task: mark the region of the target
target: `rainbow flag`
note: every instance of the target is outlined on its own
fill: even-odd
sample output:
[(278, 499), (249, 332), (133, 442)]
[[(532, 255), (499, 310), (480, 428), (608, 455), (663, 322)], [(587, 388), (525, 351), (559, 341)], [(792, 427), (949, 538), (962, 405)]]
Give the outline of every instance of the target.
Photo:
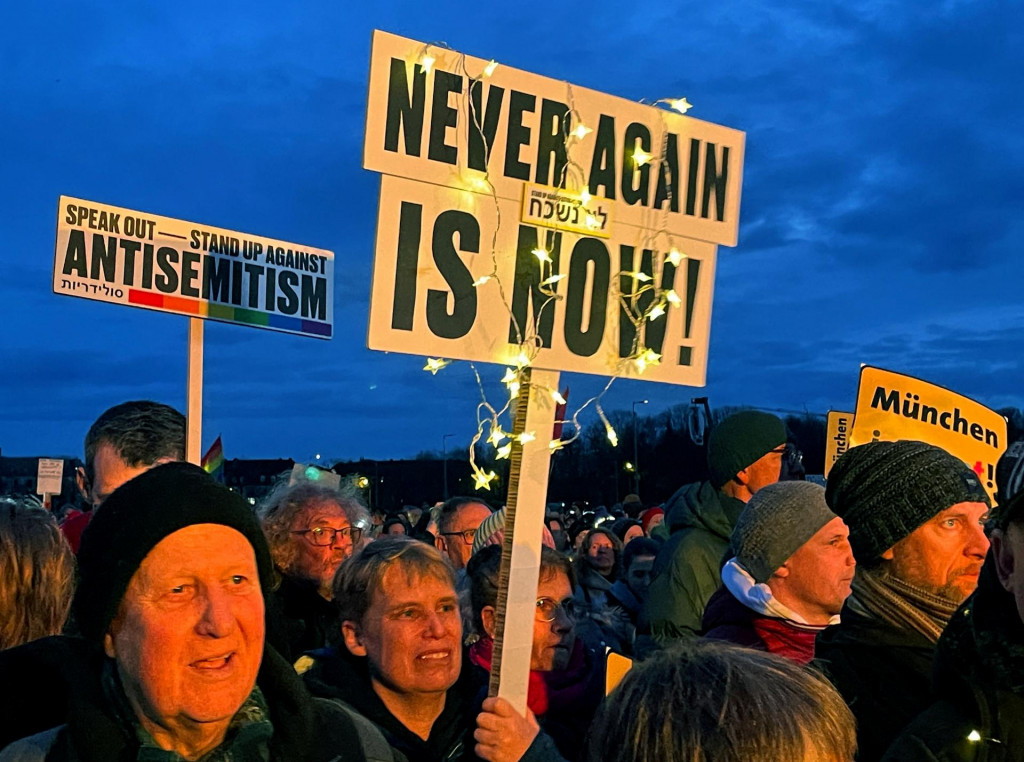
[(219, 483), (224, 483), (224, 454), (220, 435), (219, 434), (213, 444), (201, 460), (201, 465), (204, 470), (215, 478)]

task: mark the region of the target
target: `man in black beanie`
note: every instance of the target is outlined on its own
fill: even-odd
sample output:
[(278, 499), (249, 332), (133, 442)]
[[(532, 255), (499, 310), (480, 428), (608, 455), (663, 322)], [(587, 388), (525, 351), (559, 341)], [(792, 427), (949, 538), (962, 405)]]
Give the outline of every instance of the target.
[(705, 605), (722, 583), (720, 571), (726, 557), (733, 528), (747, 501), (760, 489), (779, 480), (786, 441), (785, 425), (777, 416), (754, 410), (745, 410), (728, 417), (715, 426), (708, 439), (709, 481), (682, 486), (666, 503), (665, 509), (670, 538), (658, 555), (639, 630), (648, 630), (657, 642), (664, 646), (679, 638), (694, 637), (699, 634)]
[(818, 638), (816, 655), (855, 715), (858, 727), (858, 761), (877, 761), (907, 723), (930, 703), (932, 659), (937, 641), (959, 605), (975, 590), (989, 543), (983, 529), (991, 503), (975, 474), (960, 460), (935, 446), (916, 441), (870, 442), (848, 450), (835, 464), (827, 480), (826, 499), (831, 509), (846, 521), (857, 566), (852, 593), (841, 614), (841, 623), (824, 631)]
[(245, 501), (194, 465), (170, 462), (147, 471), (115, 490), (84, 533), (78, 559), (80, 578), (73, 605), (85, 642), (66, 669), (67, 686), (53, 686), (56, 701), (66, 701), (65, 724), (24, 739), (0, 753), (0, 758), (89, 761), (129, 759), (320, 760), (363, 759), (357, 731), (348, 714), (334, 705), (310, 698), (291, 667), (266, 644), (263, 592), (273, 584), (273, 567), (260, 527)]

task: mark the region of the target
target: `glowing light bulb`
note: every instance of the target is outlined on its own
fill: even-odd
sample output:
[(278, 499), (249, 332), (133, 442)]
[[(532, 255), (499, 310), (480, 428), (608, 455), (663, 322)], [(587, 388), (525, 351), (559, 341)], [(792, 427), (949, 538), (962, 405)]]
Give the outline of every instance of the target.
[(981, 741), (981, 736), (979, 732), (975, 729), (970, 732), (967, 737), (967, 740), (973, 743), (977, 743), (977, 742)]
[(437, 372), (451, 363), (452, 361), (441, 358), (428, 358), (424, 367), (423, 368), (424, 371), (428, 371), (432, 373), (432, 375), (436, 375)]
[(475, 488), (479, 490), (483, 489), (490, 490), (490, 482), (497, 478), (497, 474), (492, 471), (490, 472), (485, 472), (482, 470), (477, 470), (474, 474), (474, 480)]
[(536, 248), (531, 251), (541, 262), (551, 263), (551, 258), (549, 253), (546, 249), (540, 248)]
[(677, 99), (673, 99), (668, 102), (671, 108), (681, 113), (685, 114), (692, 106), (685, 97)]
[(633, 153), (633, 159), (637, 167), (647, 164), (654, 157), (640, 148), (636, 148)]
[(510, 396), (514, 398), (518, 395), (520, 388), (520, 384), (517, 380), (508, 384), (508, 388)]
[(484, 275), (486, 276), (482, 276), (473, 282), (473, 287), (478, 287), (482, 285), (492, 279), (492, 276), (488, 275)]
[(686, 259), (688, 257), (686, 255), (680, 252), (676, 248), (672, 248), (667, 256), (668, 261), (674, 266), (678, 267), (682, 260)]
[(594, 131), (581, 123), (570, 133), (574, 136), (579, 139), (583, 139), (588, 134)]
[(497, 62), (492, 59), (486, 66), (482, 74), (486, 77), (490, 77), (498, 66)]
[(608, 439), (613, 447), (617, 447), (618, 443), (617, 435), (611, 425), (606, 425), (606, 434)]

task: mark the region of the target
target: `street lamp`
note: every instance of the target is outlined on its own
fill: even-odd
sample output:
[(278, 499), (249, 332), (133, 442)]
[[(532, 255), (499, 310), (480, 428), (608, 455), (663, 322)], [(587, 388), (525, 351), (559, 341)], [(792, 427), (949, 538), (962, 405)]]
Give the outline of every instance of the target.
[(646, 400), (632, 401), (632, 416), (634, 439), (634, 459), (633, 463), (634, 473), (634, 493), (640, 495), (640, 489), (639, 485), (640, 479), (640, 473), (638, 458), (638, 427), (636, 409), (636, 405), (641, 404), (646, 405), (650, 401)]
[(447, 459), (447, 439), (455, 434), (444, 434), (442, 439), (443, 455), (443, 499), (447, 500), (449, 496), (448, 491)]

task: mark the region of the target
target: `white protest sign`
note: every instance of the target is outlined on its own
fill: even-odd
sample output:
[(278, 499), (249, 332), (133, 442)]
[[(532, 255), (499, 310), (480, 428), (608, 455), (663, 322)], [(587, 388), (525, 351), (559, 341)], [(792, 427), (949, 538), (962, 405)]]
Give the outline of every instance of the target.
[(850, 434), (850, 447), (872, 441), (918, 440), (938, 446), (962, 460), (973, 470), (994, 501), (996, 488), (995, 468), (1007, 445), (1007, 422), (999, 413), (969, 398), (942, 387), (911, 376), (865, 365), (861, 370), (853, 428)]
[(55, 293), (327, 339), (333, 335), (333, 253), (329, 251), (61, 195), (59, 202), (53, 285)]
[(36, 493), (41, 495), (58, 494), (62, 493), (63, 467), (65, 462), (61, 459), (51, 459), (39, 458), (38, 463)]
[(745, 135), (740, 131), (527, 72), (376, 30), (373, 39), (363, 166), (367, 169), (458, 189), (482, 191), (490, 181), (498, 197), (520, 202), (524, 182), (581, 191), (614, 203), (617, 222), (730, 246), (737, 242)]
[[(521, 351), (519, 335), (534, 332), (542, 341), (534, 367), (608, 375), (640, 376), (638, 364), (621, 362), (635, 352), (635, 323), (624, 315), (621, 298), (651, 283), (678, 295), (679, 306), (644, 324), (643, 345), (662, 356), (660, 362), (643, 368), (643, 379), (698, 386), (705, 383), (715, 265), (715, 244), (677, 238), (677, 248), (686, 255), (677, 266), (642, 247), (642, 230), (617, 222), (610, 240), (506, 222), (515, 219), (519, 203), (485, 197), (430, 184), (383, 176), (381, 186), (368, 339), (370, 349), (508, 364)], [(549, 251), (550, 262), (543, 262), (532, 252), (539, 247)], [(496, 267), (496, 278), (473, 286)], [(546, 296), (540, 284), (557, 276)], [(650, 289), (636, 301), (654, 298)]]

